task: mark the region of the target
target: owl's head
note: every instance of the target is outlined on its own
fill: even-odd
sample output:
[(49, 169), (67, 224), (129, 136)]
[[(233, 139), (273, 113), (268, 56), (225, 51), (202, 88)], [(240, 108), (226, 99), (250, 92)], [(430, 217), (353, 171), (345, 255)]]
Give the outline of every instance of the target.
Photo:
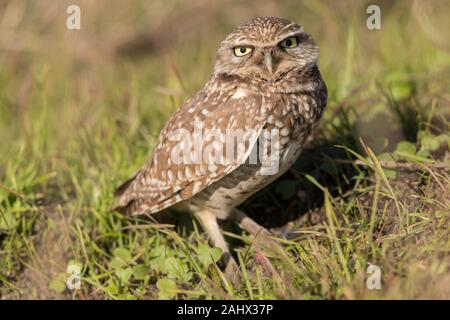
[(311, 37), (297, 24), (281, 18), (271, 17), (259, 17), (241, 25), (223, 41), (217, 53), (214, 71), (217, 74), (235, 75), (245, 79), (253, 79), (264, 82), (276, 83), (317, 63), (319, 51)]

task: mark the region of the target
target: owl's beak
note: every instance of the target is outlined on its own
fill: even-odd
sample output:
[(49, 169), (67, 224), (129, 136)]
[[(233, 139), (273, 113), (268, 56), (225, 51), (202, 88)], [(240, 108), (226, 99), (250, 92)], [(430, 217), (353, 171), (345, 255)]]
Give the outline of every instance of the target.
[(264, 63), (267, 69), (272, 76), (273, 73), (273, 61), (272, 50), (269, 50), (264, 53)]

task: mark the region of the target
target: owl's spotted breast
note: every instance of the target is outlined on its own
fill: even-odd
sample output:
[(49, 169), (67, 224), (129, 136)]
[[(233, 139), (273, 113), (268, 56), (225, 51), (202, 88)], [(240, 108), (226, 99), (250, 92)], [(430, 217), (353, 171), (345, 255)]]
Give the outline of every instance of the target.
[(208, 209), (221, 219), (227, 218), (231, 210), (243, 202), (255, 193), (271, 183), (287, 171), (299, 156), (302, 150), (305, 140), (320, 118), (327, 99), (326, 87), (319, 77), (317, 80), (317, 90), (295, 93), (273, 94), (271, 112), (265, 120), (264, 130), (268, 132), (277, 131), (278, 135), (276, 139), (267, 139), (265, 143), (259, 143), (265, 137), (261, 136), (253, 148), (266, 148), (263, 154), (270, 154), (277, 150), (276, 170), (270, 174), (264, 174), (262, 162), (251, 164), (247, 162), (221, 179), (213, 183), (190, 199), (186, 200), (187, 207), (192, 211)]

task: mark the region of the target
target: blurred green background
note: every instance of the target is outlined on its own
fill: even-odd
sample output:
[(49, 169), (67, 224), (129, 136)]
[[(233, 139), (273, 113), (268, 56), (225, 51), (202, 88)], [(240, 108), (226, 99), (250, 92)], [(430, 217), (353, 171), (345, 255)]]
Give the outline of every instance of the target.
[[(381, 298), (449, 297), (448, 238), (448, 122), (450, 111), (450, 38), (449, 1), (250, 1), (98, 0), (94, 1), (4, 0), (0, 2), (0, 253), (0, 295), (4, 298), (175, 298)], [(216, 49), (225, 36), (238, 25), (256, 16), (280, 16), (296, 22), (312, 35), (321, 50), (320, 68), (329, 91), (329, 102), (321, 127), (311, 143), (313, 150), (321, 150), (318, 145), (327, 145), (325, 153), (330, 160), (342, 156), (333, 145), (342, 145), (363, 154), (365, 144), (383, 161), (397, 161), (390, 153), (410, 152), (400, 160), (432, 168), (425, 174), (421, 171), (390, 186), (382, 183), (377, 174), (399, 179), (392, 171), (363, 171), (332, 161), (301, 167), (311, 159), (301, 158), (297, 169), (303, 174), (309, 173), (332, 192), (324, 194), (302, 175), (292, 174), (252, 201), (245, 208), (257, 218), (262, 206), (275, 208), (265, 216), (279, 212), (316, 214), (328, 217), (322, 203), (329, 197), (338, 221), (344, 216), (344, 226), (333, 231), (329, 223), (319, 224), (310, 219), (311, 237), (292, 242), (286, 260), (271, 260), (280, 274), (280, 279), (247, 261), (250, 276), (244, 287), (231, 289), (225, 285), (208, 282), (218, 271), (211, 265), (187, 258), (193, 253), (211, 255), (206, 239), (197, 231), (178, 230), (187, 240), (177, 237), (173, 229), (149, 226), (148, 221), (129, 220), (108, 211), (114, 188), (148, 159), (160, 128), (175, 109), (205, 83), (212, 69)], [(388, 283), (382, 292), (370, 292), (365, 289), (364, 275), (368, 260), (384, 264)], [(67, 291), (63, 281), (69, 260), (82, 265), (84, 286), (80, 291)], [(381, 30), (368, 30), (366, 8), (371, 3), (381, 7)], [(73, 3), (81, 7), (81, 30), (68, 30), (66, 8)], [(384, 228), (390, 208), (389, 201), (394, 201), (400, 218), (393, 228)], [(377, 187), (388, 200), (378, 207)], [(379, 238), (374, 239), (374, 230), (390, 230)], [(171, 265), (163, 265), (158, 257), (170, 258)], [(292, 273), (292, 287), (282, 281)], [(310, 192), (315, 192), (314, 205), (308, 202)], [(370, 223), (370, 211), (380, 215)], [(424, 234), (410, 243), (411, 234)], [(332, 241), (337, 234), (343, 242)], [(433, 238), (426, 232), (436, 230)]]

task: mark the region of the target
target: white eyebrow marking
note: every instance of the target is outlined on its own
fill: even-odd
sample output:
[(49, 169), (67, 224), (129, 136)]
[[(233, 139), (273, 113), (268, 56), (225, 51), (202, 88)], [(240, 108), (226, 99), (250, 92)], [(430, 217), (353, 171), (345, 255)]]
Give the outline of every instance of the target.
[(303, 28), (300, 29), (302, 30), (298, 30), (285, 35), (283, 37), (281, 40), (281, 41), (296, 35), (300, 35), (300, 34), (304, 33)]
[(303, 28), (302, 26), (300, 29), (290, 33), (283, 35), (283, 37), (276, 40), (269, 42), (253, 41), (246, 40), (241, 42), (235, 41), (234, 40), (232, 48), (238, 47), (241, 46), (245, 46), (254, 47), (263, 45), (264, 47), (276, 46), (279, 42), (296, 35), (300, 35), (300, 34), (304, 33)]
[[(294, 25), (294, 24), (292, 21), (291, 23), (282, 28), (280, 31), (282, 31)], [(302, 27), (301, 29), (303, 29)]]

